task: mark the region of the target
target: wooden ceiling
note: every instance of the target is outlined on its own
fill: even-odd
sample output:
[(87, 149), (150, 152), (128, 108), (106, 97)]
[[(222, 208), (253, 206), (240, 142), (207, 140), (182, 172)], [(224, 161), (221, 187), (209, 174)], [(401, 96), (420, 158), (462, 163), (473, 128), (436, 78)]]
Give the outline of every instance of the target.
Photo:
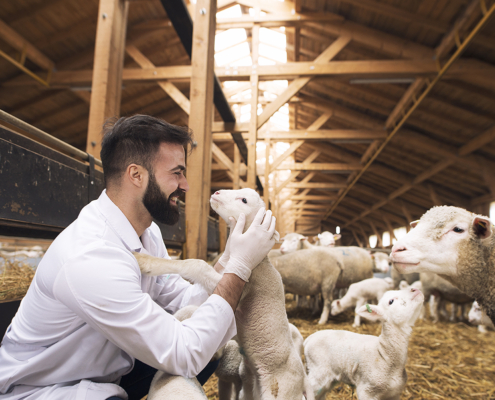
[[(227, 99), (250, 88), (249, 81), (256, 72), (261, 87), (277, 79), (289, 79), (289, 87), (278, 92), (276, 100), (270, 101), (260, 95), (263, 112), (257, 118), (258, 140), (282, 140), (292, 142), (288, 154), (294, 157), (291, 178), (273, 191), (271, 201), (286, 229), (311, 234), (341, 226), (344, 244), (363, 244), (369, 235), (404, 226), (435, 205), (448, 204), (487, 214), (487, 206), (495, 197), (495, 18), (487, 19), (474, 37), (470, 36), (493, 6), (494, 0), (299, 0), (281, 2), (276, 0), (218, 0), (219, 11), (239, 3), (243, 11), (243, 18), (216, 21), (218, 31), (234, 27), (246, 28), (251, 49), (256, 40), (251, 33), (253, 25), (279, 29), (284, 25), (287, 38), (287, 63), (265, 66), (214, 69), (220, 81), (235, 80), (240, 84), (224, 90)], [(81, 149), (86, 149), (98, 8), (98, 0), (4, 0), (0, 7), (0, 51), (25, 66), (49, 85), (43, 85), (6, 58), (0, 58), (0, 109), (13, 115)], [(129, 5), (120, 115), (150, 114), (180, 125), (188, 124), (190, 59), (159, 0), (133, 0)], [(229, 186), (234, 179), (234, 143), (216, 114), (213, 139), (212, 189)], [(274, 131), (262, 125), (280, 106), (289, 101), (290, 132)], [(236, 124), (236, 130), (247, 137), (250, 124)], [(450, 60), (454, 62), (438, 81), (438, 73)], [(249, 8), (262, 10), (259, 16), (250, 17)], [(289, 207), (283, 199), (293, 200)], [(242, 163), (241, 174), (248, 168)], [(463, 45), (460, 56), (455, 51)]]

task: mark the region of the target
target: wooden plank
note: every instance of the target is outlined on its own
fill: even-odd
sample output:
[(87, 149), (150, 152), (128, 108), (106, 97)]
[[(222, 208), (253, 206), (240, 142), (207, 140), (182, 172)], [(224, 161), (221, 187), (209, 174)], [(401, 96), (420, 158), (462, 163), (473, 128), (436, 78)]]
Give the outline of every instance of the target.
[(234, 145), (234, 153), (233, 174), (233, 189), (236, 190), (240, 188), (240, 152), (237, 146)]
[(225, 166), (228, 170), (232, 172), (234, 171), (234, 167), (233, 163), (230, 159), (218, 146), (213, 143), (211, 145), (212, 153), (213, 157), (219, 162)]
[(370, 222), (369, 220), (369, 224), (377, 238), (377, 247), (382, 248), (383, 248), (383, 245), (382, 238), (378, 231), (376, 227), (371, 220)]
[(249, 29), (256, 25), (263, 27), (274, 27), (298, 25), (309, 22), (328, 22), (341, 21), (345, 18), (339, 15), (331, 13), (312, 13), (308, 12), (303, 14), (283, 13), (260, 15), (259, 17), (246, 15), (241, 17), (227, 18), (218, 18), (217, 23), (217, 30), (237, 29), (242, 28)]
[(289, 188), (300, 188), (321, 189), (328, 189), (333, 190), (340, 189), (346, 187), (346, 183), (341, 183), (319, 182), (304, 183), (296, 182), (292, 182), (294, 183), (290, 183), (286, 186)]
[(363, 244), (356, 233), (355, 230), (351, 230), (352, 233), (359, 247), (363, 247)]
[(439, 206), (443, 205), (443, 203), (437, 193), (433, 185), (428, 183), (427, 188), (429, 192), (430, 196), (434, 206)]
[(269, 207), (269, 184), (270, 166), (269, 161), (271, 150), (271, 143), (269, 138), (265, 139), (265, 163), (264, 184), (264, 197), (265, 207), (268, 211)]
[[(187, 258), (200, 258), (206, 260), (207, 252), (207, 236), (211, 174), (211, 149), (212, 145), (211, 132), (213, 112), (214, 67), (214, 48), (216, 0), (198, 0), (196, 6), (196, 12), (193, 35), (191, 90), (191, 114), (189, 120), (189, 127), (194, 131), (197, 144), (196, 150), (187, 158), (187, 173), (190, 189), (186, 194), (186, 238)], [(199, 12), (204, 9), (204, 13)]]
[(331, 201), (336, 199), (336, 196), (328, 195), (323, 196), (315, 195), (295, 195), (290, 197), (290, 199), (294, 201), (298, 200), (309, 201), (316, 201), (331, 202)]
[[(274, 161), (270, 166), (270, 172), (276, 170), (279, 165), (291, 155), (303, 144), (304, 144), (304, 141), (300, 140), (293, 142), (287, 150), (275, 160)], [(268, 139), (270, 138), (266, 138), (264, 139)]]
[(0, 38), (18, 51), (25, 54), (26, 57), (45, 70), (50, 71), (54, 70), (54, 62), (50, 59), (37, 48), (6, 23), (0, 19)]
[(254, 189), (256, 182), (256, 146), (258, 130), (258, 117), (257, 113), (259, 90), (259, 75), (257, 74), (259, 53), (259, 25), (255, 25), (252, 30), (252, 54), (251, 54), (253, 65), (250, 81), (251, 85), (251, 115), (249, 127), (248, 152), (248, 160), (247, 164), (248, 170), (247, 181), (248, 187)]
[(118, 117), (120, 113), (120, 107), (122, 87), (122, 76), (127, 18), (129, 3), (122, 0), (100, 0), (98, 16), (94, 63), (92, 78), (92, 86), (87, 138), (86, 151), (94, 156), (99, 157), (101, 146), (101, 131), (105, 121), (111, 117)]
[(285, 165), (283, 164), (277, 168), (281, 170), (287, 169), (291, 169), (293, 171), (328, 171), (349, 172), (358, 170), (362, 169), (360, 164), (330, 163), (294, 163), (296, 164)]
[(348, 129), (323, 129), (316, 131), (302, 130), (280, 131), (267, 131), (259, 134), (259, 138), (262, 139), (269, 138), (275, 140), (298, 140), (302, 139), (307, 140), (320, 140), (361, 141), (382, 140), (387, 137), (387, 131), (383, 130)]
[[(189, 115), (190, 113), (190, 102), (188, 98), (172, 83), (168, 81), (158, 81), (157, 83), (177, 104), (182, 109)], [(155, 68), (155, 65), (146, 57), (133, 45), (126, 45), (126, 51), (134, 60), (139, 65), (143, 68)]]
[[(298, 78), (289, 84), (288, 88), (284, 92), (278, 96), (276, 100), (268, 105), (263, 111), (258, 120), (258, 128), (264, 125), (277, 110), (288, 101), (312, 79), (310, 78)], [(350, 41), (350, 37), (340, 37), (334, 42), (314, 60), (314, 63), (319, 64), (327, 63), (337, 55)]]

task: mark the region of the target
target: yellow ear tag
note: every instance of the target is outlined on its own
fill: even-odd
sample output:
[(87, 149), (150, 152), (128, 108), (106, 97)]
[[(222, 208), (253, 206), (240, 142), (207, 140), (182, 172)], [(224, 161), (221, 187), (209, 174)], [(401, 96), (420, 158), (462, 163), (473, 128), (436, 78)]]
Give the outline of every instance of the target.
[(370, 313), (372, 313), (373, 312), (369, 304), (366, 304), (367, 311)]

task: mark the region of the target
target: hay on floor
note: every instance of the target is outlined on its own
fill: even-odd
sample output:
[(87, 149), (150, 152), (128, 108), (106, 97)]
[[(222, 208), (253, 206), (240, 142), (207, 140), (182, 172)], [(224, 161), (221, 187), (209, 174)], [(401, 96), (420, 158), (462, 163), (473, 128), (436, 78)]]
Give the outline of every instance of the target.
[[(475, 327), (462, 323), (440, 322), (434, 325), (430, 320), (418, 321), (413, 330), (409, 345), (407, 370), (408, 378), (406, 388), (401, 396), (402, 400), (423, 399), (433, 400), (446, 399), (466, 400), (479, 399), (486, 400), (495, 399), (495, 332), (481, 333)], [(295, 302), (289, 300), (293, 296), (288, 296), (286, 306), (290, 322), (299, 329), (304, 338), (319, 330), (328, 329), (347, 330), (363, 334), (380, 335), (381, 325), (363, 322), (360, 328), (353, 328), (353, 310), (333, 318), (325, 325), (317, 325), (319, 315), (312, 315), (309, 309), (295, 310)], [(355, 393), (349, 385), (341, 384), (326, 396), (326, 400), (341, 399), (358, 399)], [(204, 387), (209, 400), (218, 400), (217, 380), (214, 375)]]
[(0, 259), (0, 271), (2, 271), (0, 275), (0, 303), (3, 302), (18, 300), (22, 299), (26, 293), (33, 278), (35, 273), (33, 269), (29, 264), (14, 260), (6, 260)]

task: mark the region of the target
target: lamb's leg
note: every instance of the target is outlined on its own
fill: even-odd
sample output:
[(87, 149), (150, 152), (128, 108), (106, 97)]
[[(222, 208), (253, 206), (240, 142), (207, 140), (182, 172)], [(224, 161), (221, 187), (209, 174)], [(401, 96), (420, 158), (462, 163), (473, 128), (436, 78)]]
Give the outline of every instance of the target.
[(322, 313), (320, 319), (318, 323), (320, 325), (324, 324), (327, 322), (330, 311), (332, 299), (331, 293), (334, 293), (333, 292), (333, 288), (331, 292), (330, 290), (330, 293), (326, 292), (322, 292), (323, 300), (323, 308)]
[(232, 389), (233, 385), (231, 382), (223, 381), (219, 379), (218, 382), (218, 396), (219, 400), (232, 400)]
[(429, 302), (430, 308), (430, 315), (434, 323), (437, 323), (439, 319), (438, 313), (439, 301), (439, 297), (431, 294)]
[(313, 314), (317, 314), (319, 310), (319, 294), (318, 294), (312, 298), (314, 298), (313, 308), (312, 312)]
[(185, 279), (195, 284), (201, 284), (209, 294), (213, 293), (218, 283), (223, 276), (218, 273), (209, 265), (205, 261), (196, 259), (182, 260), (170, 260), (139, 253), (134, 253), (139, 265), (141, 271), (143, 275), (150, 275), (155, 276), (167, 274), (178, 274)]
[(449, 320), (451, 322), (456, 322), (456, 314), (457, 308), (455, 303), (451, 303), (451, 314)]
[(355, 327), (359, 327), (360, 325), (360, 317), (358, 313), (357, 312), (358, 309), (366, 303), (366, 300), (363, 298), (358, 298), (356, 302), (355, 313), (355, 317), (354, 322), (352, 326)]

